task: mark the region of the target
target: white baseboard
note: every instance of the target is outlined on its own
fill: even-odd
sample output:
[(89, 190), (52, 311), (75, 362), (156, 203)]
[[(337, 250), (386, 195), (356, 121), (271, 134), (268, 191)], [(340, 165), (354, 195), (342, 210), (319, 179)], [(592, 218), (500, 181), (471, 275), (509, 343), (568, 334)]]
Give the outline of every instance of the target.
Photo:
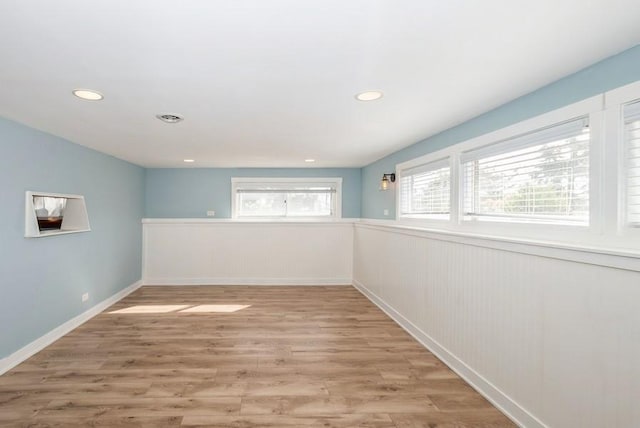
[(144, 280), (144, 285), (154, 285), (159, 286), (172, 285), (176, 286), (189, 285), (283, 285), (289, 285), (312, 286), (317, 285), (321, 286), (332, 285), (344, 285), (349, 286), (353, 283), (351, 278), (151, 278)]
[(361, 283), (354, 279), (353, 286), (374, 303), (420, 343), (442, 361), (518, 425), (529, 428), (546, 428), (546, 425), (515, 402), (504, 393), (471, 368), (410, 321)]
[(143, 285), (142, 280), (139, 280), (121, 291), (97, 304), (86, 311), (57, 327), (10, 355), (0, 360), (0, 375), (13, 368), (33, 355), (103, 311)]

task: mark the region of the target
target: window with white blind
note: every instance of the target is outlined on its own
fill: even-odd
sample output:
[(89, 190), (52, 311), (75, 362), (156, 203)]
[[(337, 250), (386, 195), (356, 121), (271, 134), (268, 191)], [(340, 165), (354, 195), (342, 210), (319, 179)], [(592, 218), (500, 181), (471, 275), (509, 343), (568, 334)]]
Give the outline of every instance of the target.
[(341, 217), (341, 178), (299, 178), (232, 178), (232, 214), (234, 218), (337, 218)]
[(589, 223), (589, 159), (590, 137), (588, 118), (584, 117), (559, 124), (470, 151), (462, 153), (460, 157), (463, 175), (463, 211), (465, 220), (486, 220), (537, 223), (576, 224), (585, 225)]
[(448, 158), (400, 170), (399, 211), (399, 217), (406, 218), (419, 218), (448, 219), (450, 211), (450, 195), (451, 191), (450, 182), (450, 168)]
[(628, 225), (635, 227), (640, 227), (640, 101), (637, 101), (624, 106), (624, 137), (625, 147), (624, 152), (626, 179), (626, 217)]

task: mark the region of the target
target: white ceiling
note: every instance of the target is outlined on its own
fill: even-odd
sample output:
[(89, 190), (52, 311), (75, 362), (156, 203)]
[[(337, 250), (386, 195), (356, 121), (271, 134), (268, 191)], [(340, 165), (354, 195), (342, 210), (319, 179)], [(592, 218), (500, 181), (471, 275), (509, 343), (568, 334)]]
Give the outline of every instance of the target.
[[(536, 1), (478, 0), (172, 0), (1, 0), (0, 5), (0, 115), (146, 167), (182, 167), (184, 158), (197, 159), (191, 166), (305, 167), (304, 158), (316, 158), (315, 167), (361, 166), (468, 119), (634, 45), (640, 43), (639, 0), (540, 0)], [(93, 88), (105, 94), (103, 102), (86, 102), (70, 95), (74, 88)], [(355, 93), (376, 88), (385, 92), (380, 101), (364, 103), (354, 100)], [(164, 124), (154, 117), (159, 113), (179, 113), (187, 118), (180, 124)]]

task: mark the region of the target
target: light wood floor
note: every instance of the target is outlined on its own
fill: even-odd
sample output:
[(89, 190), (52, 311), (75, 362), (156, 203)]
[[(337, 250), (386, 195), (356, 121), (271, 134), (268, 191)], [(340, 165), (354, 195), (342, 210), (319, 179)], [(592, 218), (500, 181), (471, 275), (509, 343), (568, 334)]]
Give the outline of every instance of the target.
[[(473, 427), (513, 427), (511, 422), (352, 287), (144, 287), (0, 377), (0, 426), (57, 427), (179, 427), (392, 427), (396, 428)], [(235, 312), (191, 312), (141, 313), (109, 313), (137, 306), (154, 311), (173, 309), (151, 305), (180, 305), (188, 309), (198, 305), (251, 305)], [(234, 309), (226, 307), (201, 307), (197, 310)]]

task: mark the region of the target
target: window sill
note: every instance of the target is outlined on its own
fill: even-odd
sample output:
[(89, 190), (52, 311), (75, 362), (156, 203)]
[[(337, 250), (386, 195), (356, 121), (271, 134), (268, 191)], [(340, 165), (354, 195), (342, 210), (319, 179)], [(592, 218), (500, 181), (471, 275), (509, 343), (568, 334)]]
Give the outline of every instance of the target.
[(41, 238), (45, 237), (61, 235), (77, 233), (85, 232), (89, 232), (92, 230), (88, 229), (80, 229), (78, 230), (60, 230), (42, 231), (37, 235), (25, 235), (25, 237), (30, 238)]
[(326, 219), (310, 218), (294, 219), (290, 218), (272, 219), (243, 219), (221, 218), (216, 219), (210, 218), (142, 218), (142, 224), (334, 224), (338, 223), (347, 224), (352, 224), (360, 219), (346, 218)]
[(383, 220), (348, 218), (318, 221), (264, 220), (210, 219), (202, 218), (143, 218), (142, 223), (146, 225), (168, 225), (236, 227), (241, 225), (286, 226), (304, 225), (315, 226), (332, 226), (366, 228), (407, 235), (505, 251), (583, 263), (640, 272), (640, 249), (635, 249), (574, 244), (564, 242), (536, 240), (533, 239), (474, 233), (463, 231), (444, 230), (436, 226), (430, 227), (403, 224), (393, 220)]
[(383, 220), (363, 219), (355, 224), (359, 227), (386, 230), (408, 235), (494, 249), (578, 262), (611, 267), (640, 272), (640, 250), (636, 249), (575, 244), (554, 241), (527, 239), (529, 238), (512, 237), (447, 230), (405, 224), (401, 224), (393, 220)]

